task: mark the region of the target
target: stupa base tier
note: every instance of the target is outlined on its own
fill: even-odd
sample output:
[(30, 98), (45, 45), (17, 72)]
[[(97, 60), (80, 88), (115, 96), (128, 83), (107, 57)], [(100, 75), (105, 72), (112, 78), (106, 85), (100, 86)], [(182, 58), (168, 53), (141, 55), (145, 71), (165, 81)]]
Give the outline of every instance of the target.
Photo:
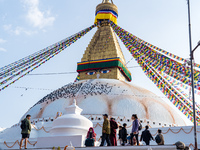
[(119, 146), (121, 147), (117, 146), (119, 147), (97, 147), (87, 148), (89, 147), (85, 148), (76, 148), (76, 150), (146, 150), (150, 149), (155, 150), (176, 150), (176, 147), (174, 146)]
[[(72, 136), (56, 136), (48, 135), (51, 133), (47, 133), (42, 130), (38, 131), (37, 131), (40, 136), (42, 135), (42, 137), (33, 137), (34, 135), (32, 134), (30, 140), (29, 138), (28, 147), (30, 149), (43, 149), (48, 148), (46, 149), (51, 149), (54, 147), (58, 148), (60, 146), (62, 150), (66, 145), (70, 145), (70, 141), (75, 148), (76, 146), (76, 150), (85, 150), (84, 147), (85, 136), (80, 136), (76, 135)], [(170, 127), (160, 128), (162, 131), (165, 141), (165, 145), (161, 147), (157, 146), (156, 145), (155, 141), (151, 141), (150, 145), (151, 145), (152, 149), (159, 149), (163, 150), (169, 148), (169, 150), (172, 145), (178, 141), (182, 141), (185, 145), (190, 147), (192, 150), (194, 147), (194, 140), (193, 127), (191, 126), (184, 126), (180, 127)], [(0, 149), (19, 149), (19, 145), (20, 137), (12, 140), (0, 141)], [(123, 147), (119, 146), (114, 148), (110, 147), (93, 147), (91, 150), (95, 149), (99, 150), (110, 149), (120, 150), (121, 149), (127, 150), (136, 148), (147, 148), (144, 150), (148, 150), (148, 146), (141, 146), (145, 144), (142, 141), (142, 145), (138, 147), (130, 146), (125, 146)], [(158, 128), (150, 128), (150, 132), (154, 138), (156, 137)], [(97, 146), (100, 144), (101, 140), (99, 139), (100, 133), (97, 138), (97, 142), (100, 142), (94, 144)], [(198, 127), (197, 130), (198, 133), (200, 132), (200, 127)], [(8, 136), (12, 136), (6, 131), (4, 132), (6, 132)], [(198, 147), (200, 147), (200, 141), (199, 141), (198, 142)], [(198, 139), (199, 140), (200, 139), (200, 134), (198, 134)], [(18, 127), (14, 127), (16, 131), (16, 129)], [(79, 148), (79, 147), (83, 147), (84, 148)], [(87, 150), (90, 150), (88, 147)], [(33, 131), (34, 133), (34, 128)]]
[(37, 144), (37, 148), (42, 148), (46, 147), (44, 148), (60, 147), (65, 147), (66, 145), (70, 145), (72, 143), (74, 147), (83, 147), (84, 145), (85, 137), (84, 137), (81, 135), (75, 135), (73, 136), (62, 136), (46, 137), (39, 137), (38, 140)]
[[(90, 147), (82, 148), (75, 148), (75, 150), (150, 150), (148, 149), (153, 150), (176, 150), (176, 148), (173, 144), (173, 146), (171, 145), (167, 145), (169, 146), (129, 146), (123, 147), (125, 146), (121, 147), (123, 146), (119, 147), (112, 147), (114, 146), (108, 147), (92, 147), (88, 148)], [(43, 148), (45, 149), (38, 148), (34, 148), (29, 150), (51, 150), (48, 148)], [(63, 148), (65, 147), (61, 147), (61, 150), (65, 149)]]

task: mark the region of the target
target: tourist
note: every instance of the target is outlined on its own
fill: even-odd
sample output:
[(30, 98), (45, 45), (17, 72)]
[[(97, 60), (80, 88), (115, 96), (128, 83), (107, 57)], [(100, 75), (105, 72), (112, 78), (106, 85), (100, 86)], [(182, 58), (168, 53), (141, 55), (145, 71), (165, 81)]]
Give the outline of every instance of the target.
[(112, 146), (117, 146), (117, 138), (116, 133), (117, 133), (116, 129), (118, 129), (118, 125), (114, 118), (111, 118), (110, 121), (110, 126), (111, 130), (110, 137), (110, 141)]
[(176, 145), (177, 150), (191, 150), (188, 146), (184, 146), (186, 145), (182, 142), (180, 141), (177, 142), (173, 145)]
[(185, 148), (185, 144), (183, 142), (179, 141), (174, 144), (175, 146), (176, 144), (176, 148), (179, 150), (184, 150)]
[(132, 142), (133, 142), (133, 146), (136, 146), (137, 145), (137, 141), (135, 137), (133, 137)]
[(132, 129), (130, 142), (132, 142), (129, 144), (134, 145), (133, 143), (133, 139), (135, 136), (137, 143), (138, 146), (139, 144), (138, 136), (139, 132), (139, 128), (138, 130), (139, 126), (139, 123), (138, 118), (136, 114), (133, 114), (132, 117), (133, 122), (132, 125)]
[(126, 128), (127, 124), (125, 123), (123, 124), (122, 133), (122, 146), (124, 146), (127, 142), (127, 137), (128, 133), (127, 135), (127, 129)]
[(154, 140), (154, 139), (151, 134), (149, 130), (149, 126), (147, 125), (146, 127), (145, 125), (145, 129), (142, 133), (140, 140), (140, 142), (143, 141), (147, 144), (145, 145), (150, 145), (150, 141), (153, 140)]
[(164, 138), (162, 134), (162, 130), (158, 129), (158, 133), (156, 137), (155, 138), (157, 144), (160, 145), (164, 145)]
[[(127, 142), (126, 146), (130, 146), (131, 144), (131, 135), (129, 133), (127, 136), (127, 140), (128, 144)], [(133, 137), (132, 140), (134, 147), (137, 143), (137, 141), (135, 137)]]
[(120, 146), (123, 142), (122, 137), (122, 126), (119, 126), (119, 130), (118, 137), (119, 135)]
[(128, 145), (127, 143), (128, 146), (132, 144), (130, 144), (131, 142), (130, 143), (131, 138), (130, 134), (127, 135), (127, 139)]
[(111, 146), (111, 143), (109, 138), (110, 132), (110, 121), (108, 120), (108, 116), (109, 115), (105, 114), (103, 115), (104, 119), (102, 130), (102, 135), (101, 139), (102, 137), (101, 145), (99, 146), (104, 146), (104, 143), (106, 140), (107, 146)]
[(21, 126), (22, 132), (21, 130), (22, 138), (20, 142), (20, 149), (22, 149), (22, 145), (24, 138), (25, 140), (25, 147), (24, 145), (25, 149), (27, 149), (27, 145), (28, 139), (30, 136), (31, 129), (31, 125), (30, 118), (31, 120), (31, 115), (27, 115), (25, 119), (23, 120), (22, 120), (21, 124), (20, 128)]
[(87, 138), (85, 142), (85, 146), (87, 147), (92, 146), (94, 146), (96, 141), (96, 133), (95, 133), (93, 128), (91, 127), (90, 126), (88, 133), (87, 134)]

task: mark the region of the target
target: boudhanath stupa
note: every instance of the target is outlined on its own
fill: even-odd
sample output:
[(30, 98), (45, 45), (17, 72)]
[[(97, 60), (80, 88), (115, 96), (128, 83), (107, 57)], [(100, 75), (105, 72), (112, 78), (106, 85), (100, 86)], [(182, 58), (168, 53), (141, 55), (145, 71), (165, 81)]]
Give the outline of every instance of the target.
[[(138, 115), (143, 126), (150, 125), (152, 134), (156, 134), (158, 128), (162, 128), (166, 140), (166, 144), (174, 144), (175, 142), (180, 140), (185, 142), (189, 147), (189, 144), (193, 143), (193, 128), (190, 126), (186, 126), (187, 124), (175, 110), (175, 108), (171, 106), (155, 94), (146, 89), (131, 83), (131, 74), (129, 70), (126, 66), (126, 62), (113, 27), (113, 23), (117, 25), (118, 9), (116, 5), (111, 1), (107, 0), (103, 0), (99, 5), (97, 5), (95, 14), (96, 16), (95, 23), (98, 28), (85, 51), (81, 60), (77, 64), (77, 71), (79, 75), (76, 82), (64, 85), (64, 86), (50, 93), (40, 100), (27, 111), (16, 124), (0, 133), (0, 148), (5, 149), (14, 149), (19, 147), (17, 144), (21, 137), (20, 130), (20, 122), (27, 114), (31, 115), (32, 130), (28, 147), (31, 148), (41, 148), (42, 145), (40, 140), (54, 137), (59, 132), (64, 137), (69, 135), (68, 125), (70, 124), (70, 119), (66, 117), (69, 115), (68, 110), (73, 107), (73, 111), (77, 113), (76, 111), (82, 109), (81, 116), (78, 112), (79, 117), (86, 121), (86, 125), (82, 122), (76, 127), (78, 128), (82, 126), (81, 132), (86, 131), (83, 127), (93, 126), (95, 131), (97, 134), (97, 141), (100, 141), (100, 138), (102, 130), (103, 118), (102, 114), (106, 113), (111, 117), (115, 118), (119, 125), (127, 123), (129, 133), (131, 129), (131, 115), (136, 114)], [(64, 119), (65, 127), (58, 127)], [(65, 141), (67, 145), (71, 141)], [(72, 116), (71, 120), (75, 120)], [(42, 147), (46, 147), (45, 143)]]

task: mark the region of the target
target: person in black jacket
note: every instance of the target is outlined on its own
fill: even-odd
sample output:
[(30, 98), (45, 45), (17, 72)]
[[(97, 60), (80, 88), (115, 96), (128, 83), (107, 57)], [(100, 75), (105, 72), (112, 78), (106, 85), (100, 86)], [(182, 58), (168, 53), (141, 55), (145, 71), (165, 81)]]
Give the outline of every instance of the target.
[(127, 142), (127, 137), (128, 133), (127, 135), (127, 129), (126, 128), (127, 124), (125, 123), (124, 122), (122, 129), (122, 146), (124, 146)]
[(150, 145), (151, 138), (153, 141), (154, 139), (151, 134), (149, 130), (148, 131), (149, 127), (148, 125), (144, 127), (146, 128), (145, 129), (142, 133), (140, 141), (144, 140), (143, 141), (147, 144), (145, 145)]
[(122, 140), (122, 126), (119, 126), (119, 131), (118, 136), (119, 134), (120, 145), (121, 145), (123, 141)]

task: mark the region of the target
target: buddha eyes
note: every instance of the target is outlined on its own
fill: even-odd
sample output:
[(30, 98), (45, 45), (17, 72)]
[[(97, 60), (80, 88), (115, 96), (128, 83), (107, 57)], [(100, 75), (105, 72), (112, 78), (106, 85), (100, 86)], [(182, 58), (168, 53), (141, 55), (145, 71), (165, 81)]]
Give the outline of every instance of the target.
[(105, 74), (111, 72), (111, 70), (102, 70), (101, 73)]
[[(110, 72), (112, 71), (110, 70), (101, 70), (100, 73), (105, 74), (109, 73)], [(97, 71), (93, 71), (85, 73), (88, 75), (92, 75), (97, 74)]]
[(96, 74), (96, 72), (88, 72), (87, 75), (92, 75)]

